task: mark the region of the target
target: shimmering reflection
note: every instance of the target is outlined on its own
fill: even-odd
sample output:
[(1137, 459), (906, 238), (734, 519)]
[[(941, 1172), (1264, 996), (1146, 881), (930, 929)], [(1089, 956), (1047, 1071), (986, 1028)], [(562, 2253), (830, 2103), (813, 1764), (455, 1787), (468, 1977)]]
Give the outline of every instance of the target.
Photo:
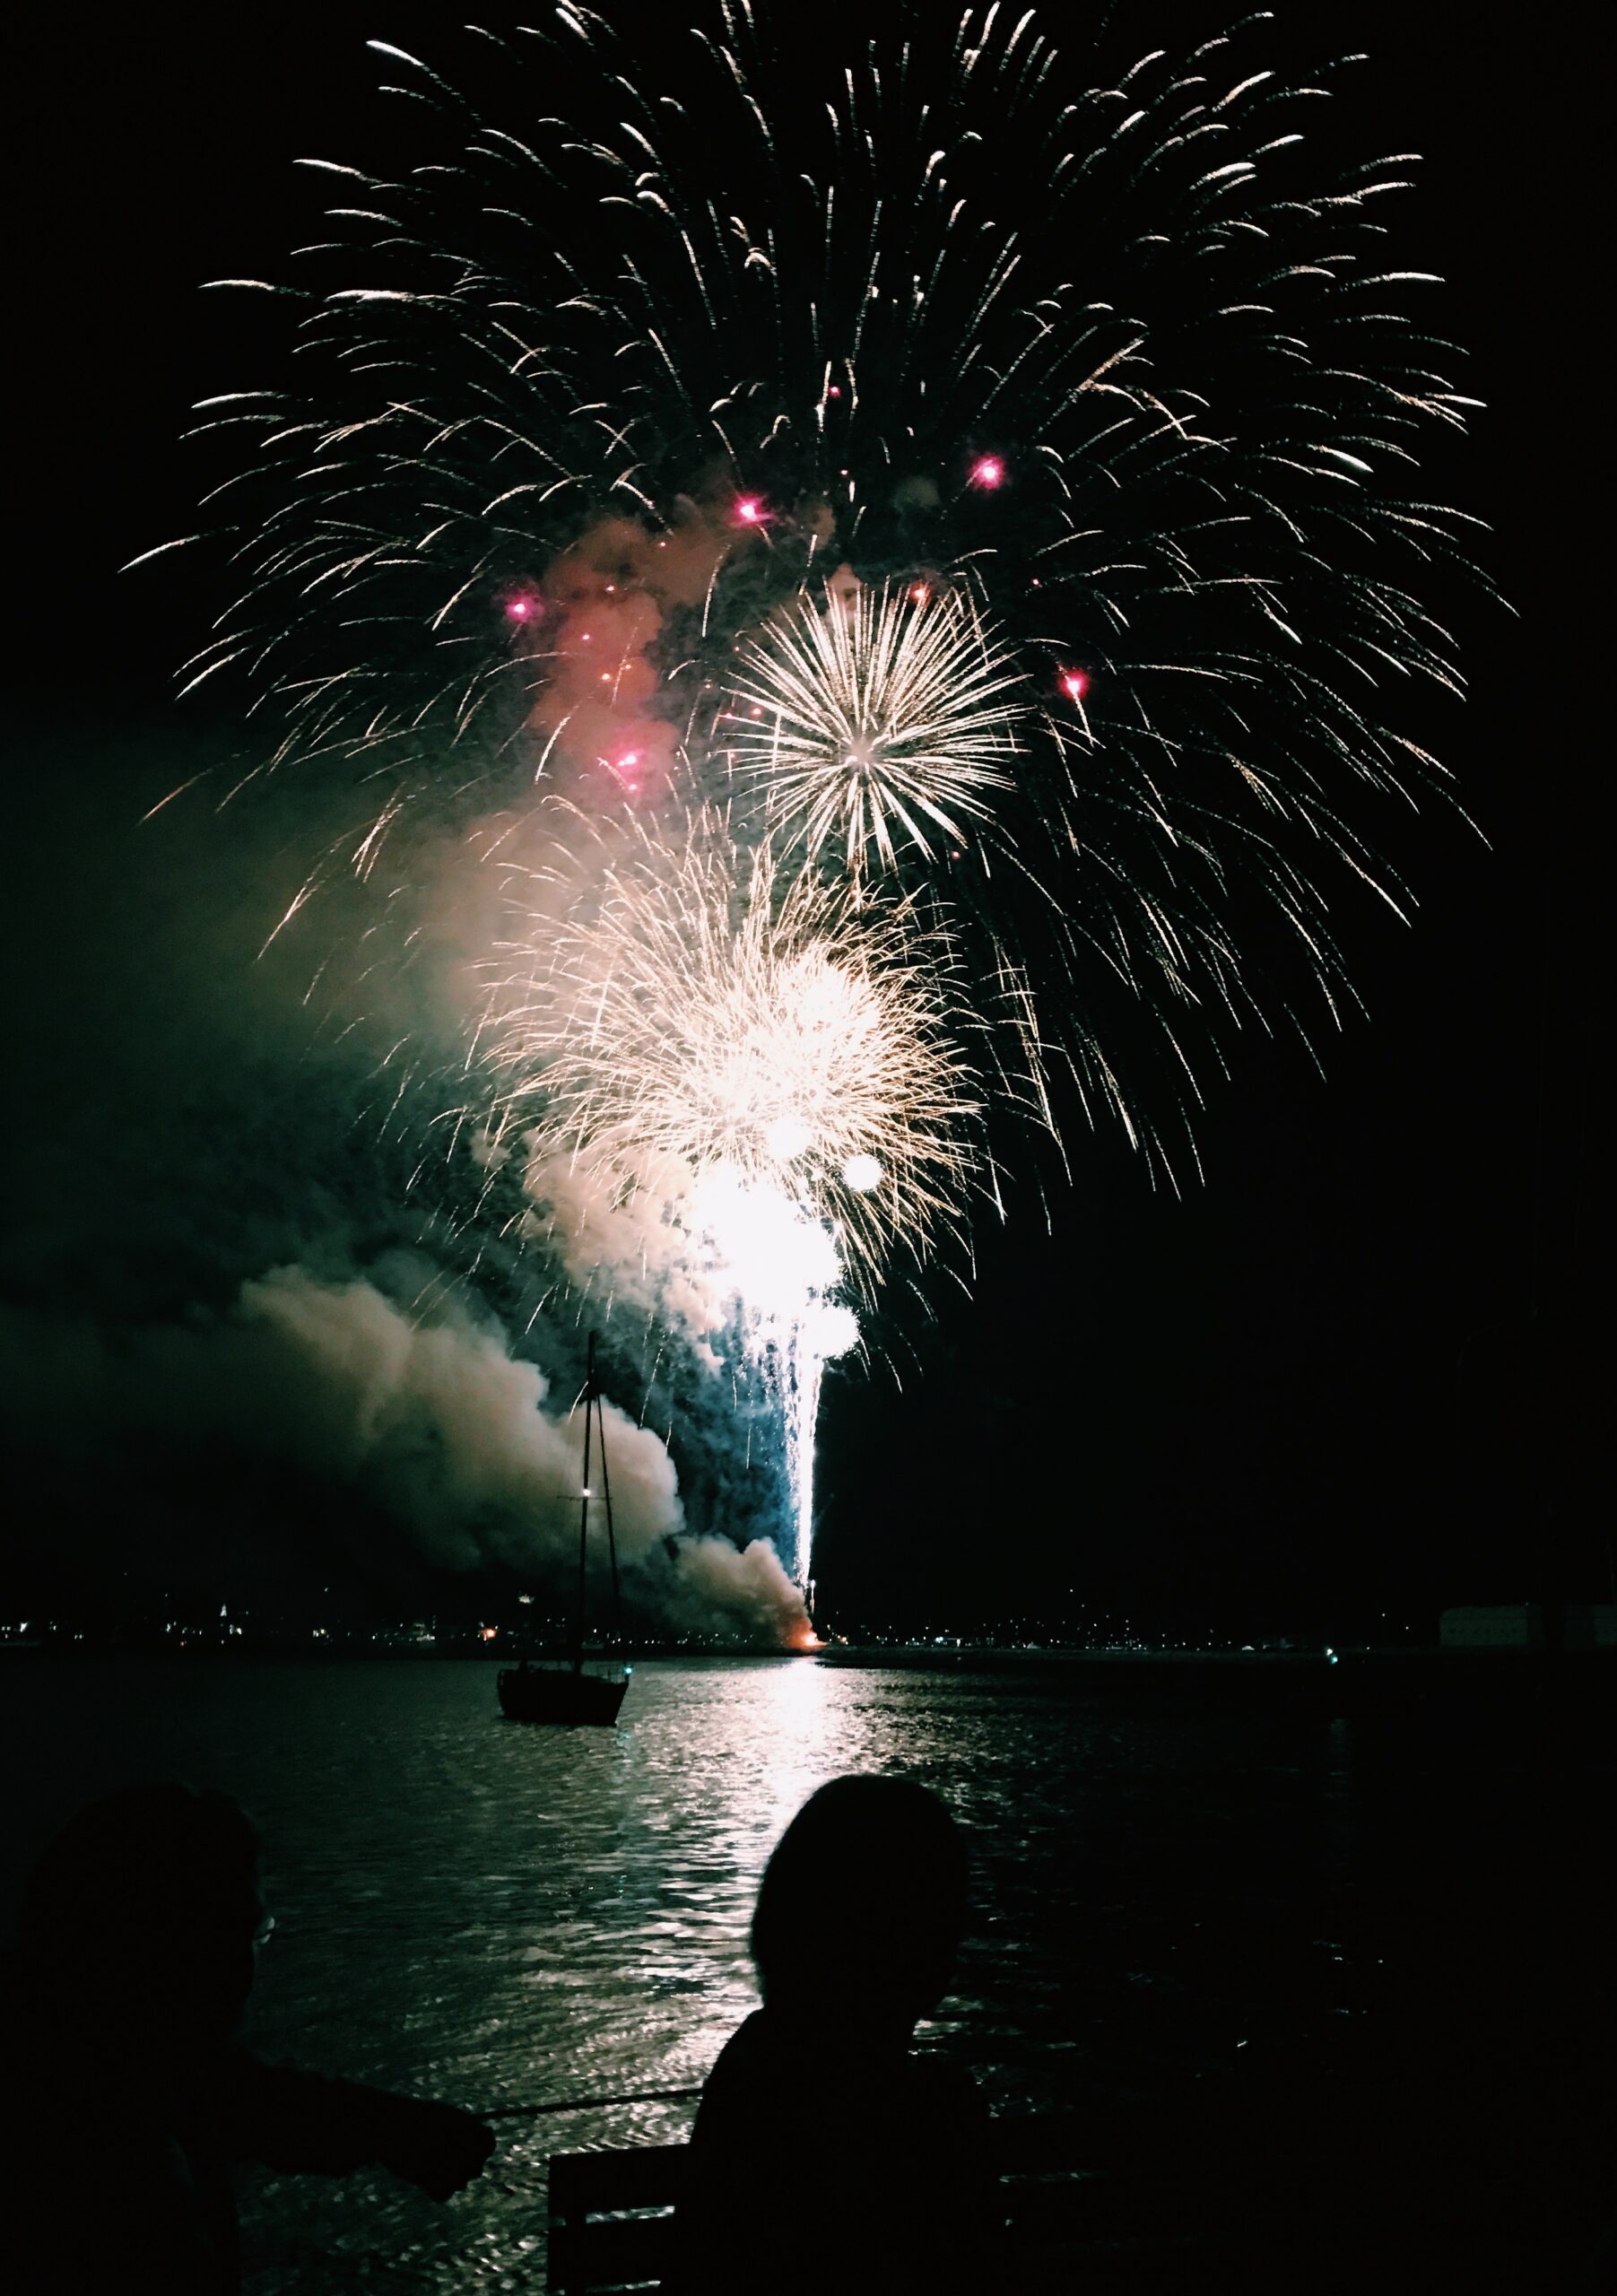
[[(1346, 1820), (1330, 1733), (1158, 1715), (1129, 1718), (1019, 1684), (839, 1670), (787, 1659), (641, 1665), (616, 1731), (531, 1729), (497, 1717), (491, 1669), (475, 1665), (39, 1668), (0, 1682), (0, 1720), (8, 1742), (53, 1744), (52, 1787), (30, 1787), (4, 1842), (9, 1882), (59, 1815), (116, 1777), (167, 1770), (239, 1794), (265, 1830), (276, 1934), (263, 1959), (250, 2037), (267, 2054), (491, 2109), (535, 2108), (699, 2083), (725, 2038), (754, 2003), (745, 1934), (761, 1866), (787, 1821), (815, 1786), (847, 1770), (901, 1770), (940, 1790), (971, 1831), (980, 1877), (978, 1935), (929, 2043), (978, 2065), (996, 2106), (1047, 2105), (1126, 2062), (1131, 2086), (1224, 2059), (1264, 2013), (1326, 2013)], [(386, 2180), (261, 2179), (245, 2196), (253, 2296), (298, 2291), (542, 2288), (543, 2163), (559, 2147), (678, 2138), (691, 2109), (678, 2103), (512, 2115), (492, 2177), (444, 2210)]]

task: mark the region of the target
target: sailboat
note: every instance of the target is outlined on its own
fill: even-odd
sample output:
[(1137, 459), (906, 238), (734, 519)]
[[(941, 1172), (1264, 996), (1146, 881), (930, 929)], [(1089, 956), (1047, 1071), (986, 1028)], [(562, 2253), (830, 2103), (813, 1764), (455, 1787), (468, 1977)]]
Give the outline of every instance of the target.
[(620, 1665), (611, 1673), (585, 1672), (588, 1526), (593, 1450), (597, 1444), (611, 1571), (614, 1630), (621, 1637), (622, 1619), (620, 1588), (603, 1413), (596, 1367), (596, 1335), (589, 1336), (585, 1390), (585, 1446), (580, 1510), (578, 1591), (569, 1654), (563, 1659), (522, 1664), (499, 1672), (497, 1685), (500, 1706), (507, 1718), (528, 1722), (613, 1725), (623, 1702), (631, 1669)]

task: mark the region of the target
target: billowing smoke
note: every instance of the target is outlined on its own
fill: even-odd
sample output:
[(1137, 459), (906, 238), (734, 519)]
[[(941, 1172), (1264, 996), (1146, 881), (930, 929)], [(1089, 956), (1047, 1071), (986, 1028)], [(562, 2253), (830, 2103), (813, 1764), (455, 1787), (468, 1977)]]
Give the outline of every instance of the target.
[[(8, 1388), (27, 1390), (36, 1426), (55, 1417), (65, 1436), (90, 1413), (99, 1435), (118, 1427), (187, 1446), (226, 1443), (234, 1456), (291, 1465), (382, 1513), (437, 1569), (469, 1572), (497, 1566), (555, 1590), (576, 1552), (584, 1421), (534, 1363), (512, 1356), (501, 1329), (453, 1298), (429, 1309), (407, 1308), (367, 1279), (326, 1280), (291, 1265), (248, 1281), (223, 1316), (143, 1326), (112, 1344), (88, 1325), (7, 1318), (3, 1325)], [(725, 1537), (687, 1535), (674, 1466), (663, 1442), (608, 1400), (604, 1405), (616, 1536), (628, 1593), (637, 1610), (682, 1626), (790, 1646), (808, 1634), (802, 1601), (767, 1541), (740, 1551)]]
[(522, 1159), (519, 1184), (531, 1206), (522, 1231), (553, 1254), (575, 1286), (610, 1297), (613, 1305), (656, 1318), (681, 1334), (700, 1362), (709, 1371), (721, 1368), (712, 1338), (728, 1318), (735, 1280), (703, 1247), (696, 1225), (693, 1176), (676, 1158), (640, 1156), (619, 1168), (601, 1169), (573, 1156), (532, 1154)]
[(822, 1366), (857, 1344), (859, 1327), (840, 1293), (881, 1266), (894, 1242), (920, 1258), (934, 1225), (947, 1226), (969, 1165), (961, 1145), (972, 1079), (951, 1036), (949, 970), (916, 962), (919, 931), (874, 906), (856, 911), (803, 879), (778, 896), (769, 855), (736, 848), (727, 813), (692, 808), (677, 830), (645, 828), (622, 806), (602, 816), (564, 798), (485, 823), (440, 873), (439, 913), (458, 917), (479, 874), (485, 909), (504, 894), (506, 912), (478, 932), (456, 925), (456, 944), (491, 952), (468, 975), (468, 1038), (479, 1049), (467, 1083), (480, 1157), (506, 1191), (507, 1232), (540, 1244), (578, 1294), (647, 1319), (707, 1370), (772, 1389), (787, 1483), (785, 1509), (770, 1526), (801, 1582), (812, 1575), (813, 1419)]
[[(491, 1561), (537, 1569), (564, 1555), (576, 1533), (582, 1474), (583, 1419), (552, 1407), (547, 1380), (535, 1365), (511, 1357), (497, 1325), (478, 1325), (457, 1303), (418, 1318), (364, 1279), (329, 1283), (291, 1265), (246, 1283), (231, 1313), (210, 1328), (162, 1330), (146, 1335), (133, 1368), (153, 1389), (143, 1401), (148, 1423), (169, 1395), (195, 1420), (198, 1406), (245, 1447), (261, 1444), (334, 1482), (373, 1492), (433, 1561), (465, 1570)], [(617, 1535), (624, 1561), (641, 1560), (658, 1538), (683, 1527), (674, 1472), (663, 1444), (607, 1405)]]

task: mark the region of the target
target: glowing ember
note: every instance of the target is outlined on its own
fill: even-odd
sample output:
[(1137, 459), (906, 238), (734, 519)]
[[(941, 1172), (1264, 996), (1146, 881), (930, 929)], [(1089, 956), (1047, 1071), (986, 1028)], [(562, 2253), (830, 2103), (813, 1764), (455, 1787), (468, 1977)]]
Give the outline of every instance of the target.
[(1069, 670), (1062, 674), (1060, 683), (1063, 692), (1073, 701), (1081, 700), (1088, 690), (1090, 681), (1087, 674), (1079, 670)]
[(1004, 465), (1001, 458), (994, 456), (980, 457), (973, 465), (969, 474), (971, 485), (984, 491), (995, 491), (1003, 483), (1005, 475)]

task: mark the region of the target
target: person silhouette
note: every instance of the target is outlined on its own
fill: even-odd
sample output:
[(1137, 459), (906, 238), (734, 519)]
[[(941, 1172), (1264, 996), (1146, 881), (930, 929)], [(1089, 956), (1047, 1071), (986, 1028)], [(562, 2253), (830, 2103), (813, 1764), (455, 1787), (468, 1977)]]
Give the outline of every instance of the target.
[(988, 2288), (997, 2228), (988, 2115), (969, 2072), (909, 2050), (915, 2027), (946, 1991), (966, 1919), (968, 1866), (964, 1839), (943, 1805), (921, 1785), (891, 1777), (848, 1776), (820, 1788), (795, 1815), (769, 1858), (756, 1902), (751, 1941), (763, 2002), (728, 2041), (707, 2079), (691, 2141), (689, 2185), (677, 2222), (680, 2285), (695, 2296), (789, 2296), (833, 2284), (840, 2294)]
[(23, 2296), (96, 2296), (162, 2291), (162, 2296), (230, 2296), (240, 2278), (231, 2166), (243, 2161), (336, 2174), (378, 2163), (445, 2199), (480, 2172), (495, 2140), (482, 2122), (454, 2108), (260, 2062), (235, 2037), (268, 1923), (258, 1885), (259, 1834), (229, 1797), (174, 1784), (126, 1785), (81, 1811), (46, 1849), (23, 1896), (14, 1948), (0, 1970), (0, 2028), (6, 2034), (7, 2066), (0, 2100), (0, 2211), (8, 2289)]

